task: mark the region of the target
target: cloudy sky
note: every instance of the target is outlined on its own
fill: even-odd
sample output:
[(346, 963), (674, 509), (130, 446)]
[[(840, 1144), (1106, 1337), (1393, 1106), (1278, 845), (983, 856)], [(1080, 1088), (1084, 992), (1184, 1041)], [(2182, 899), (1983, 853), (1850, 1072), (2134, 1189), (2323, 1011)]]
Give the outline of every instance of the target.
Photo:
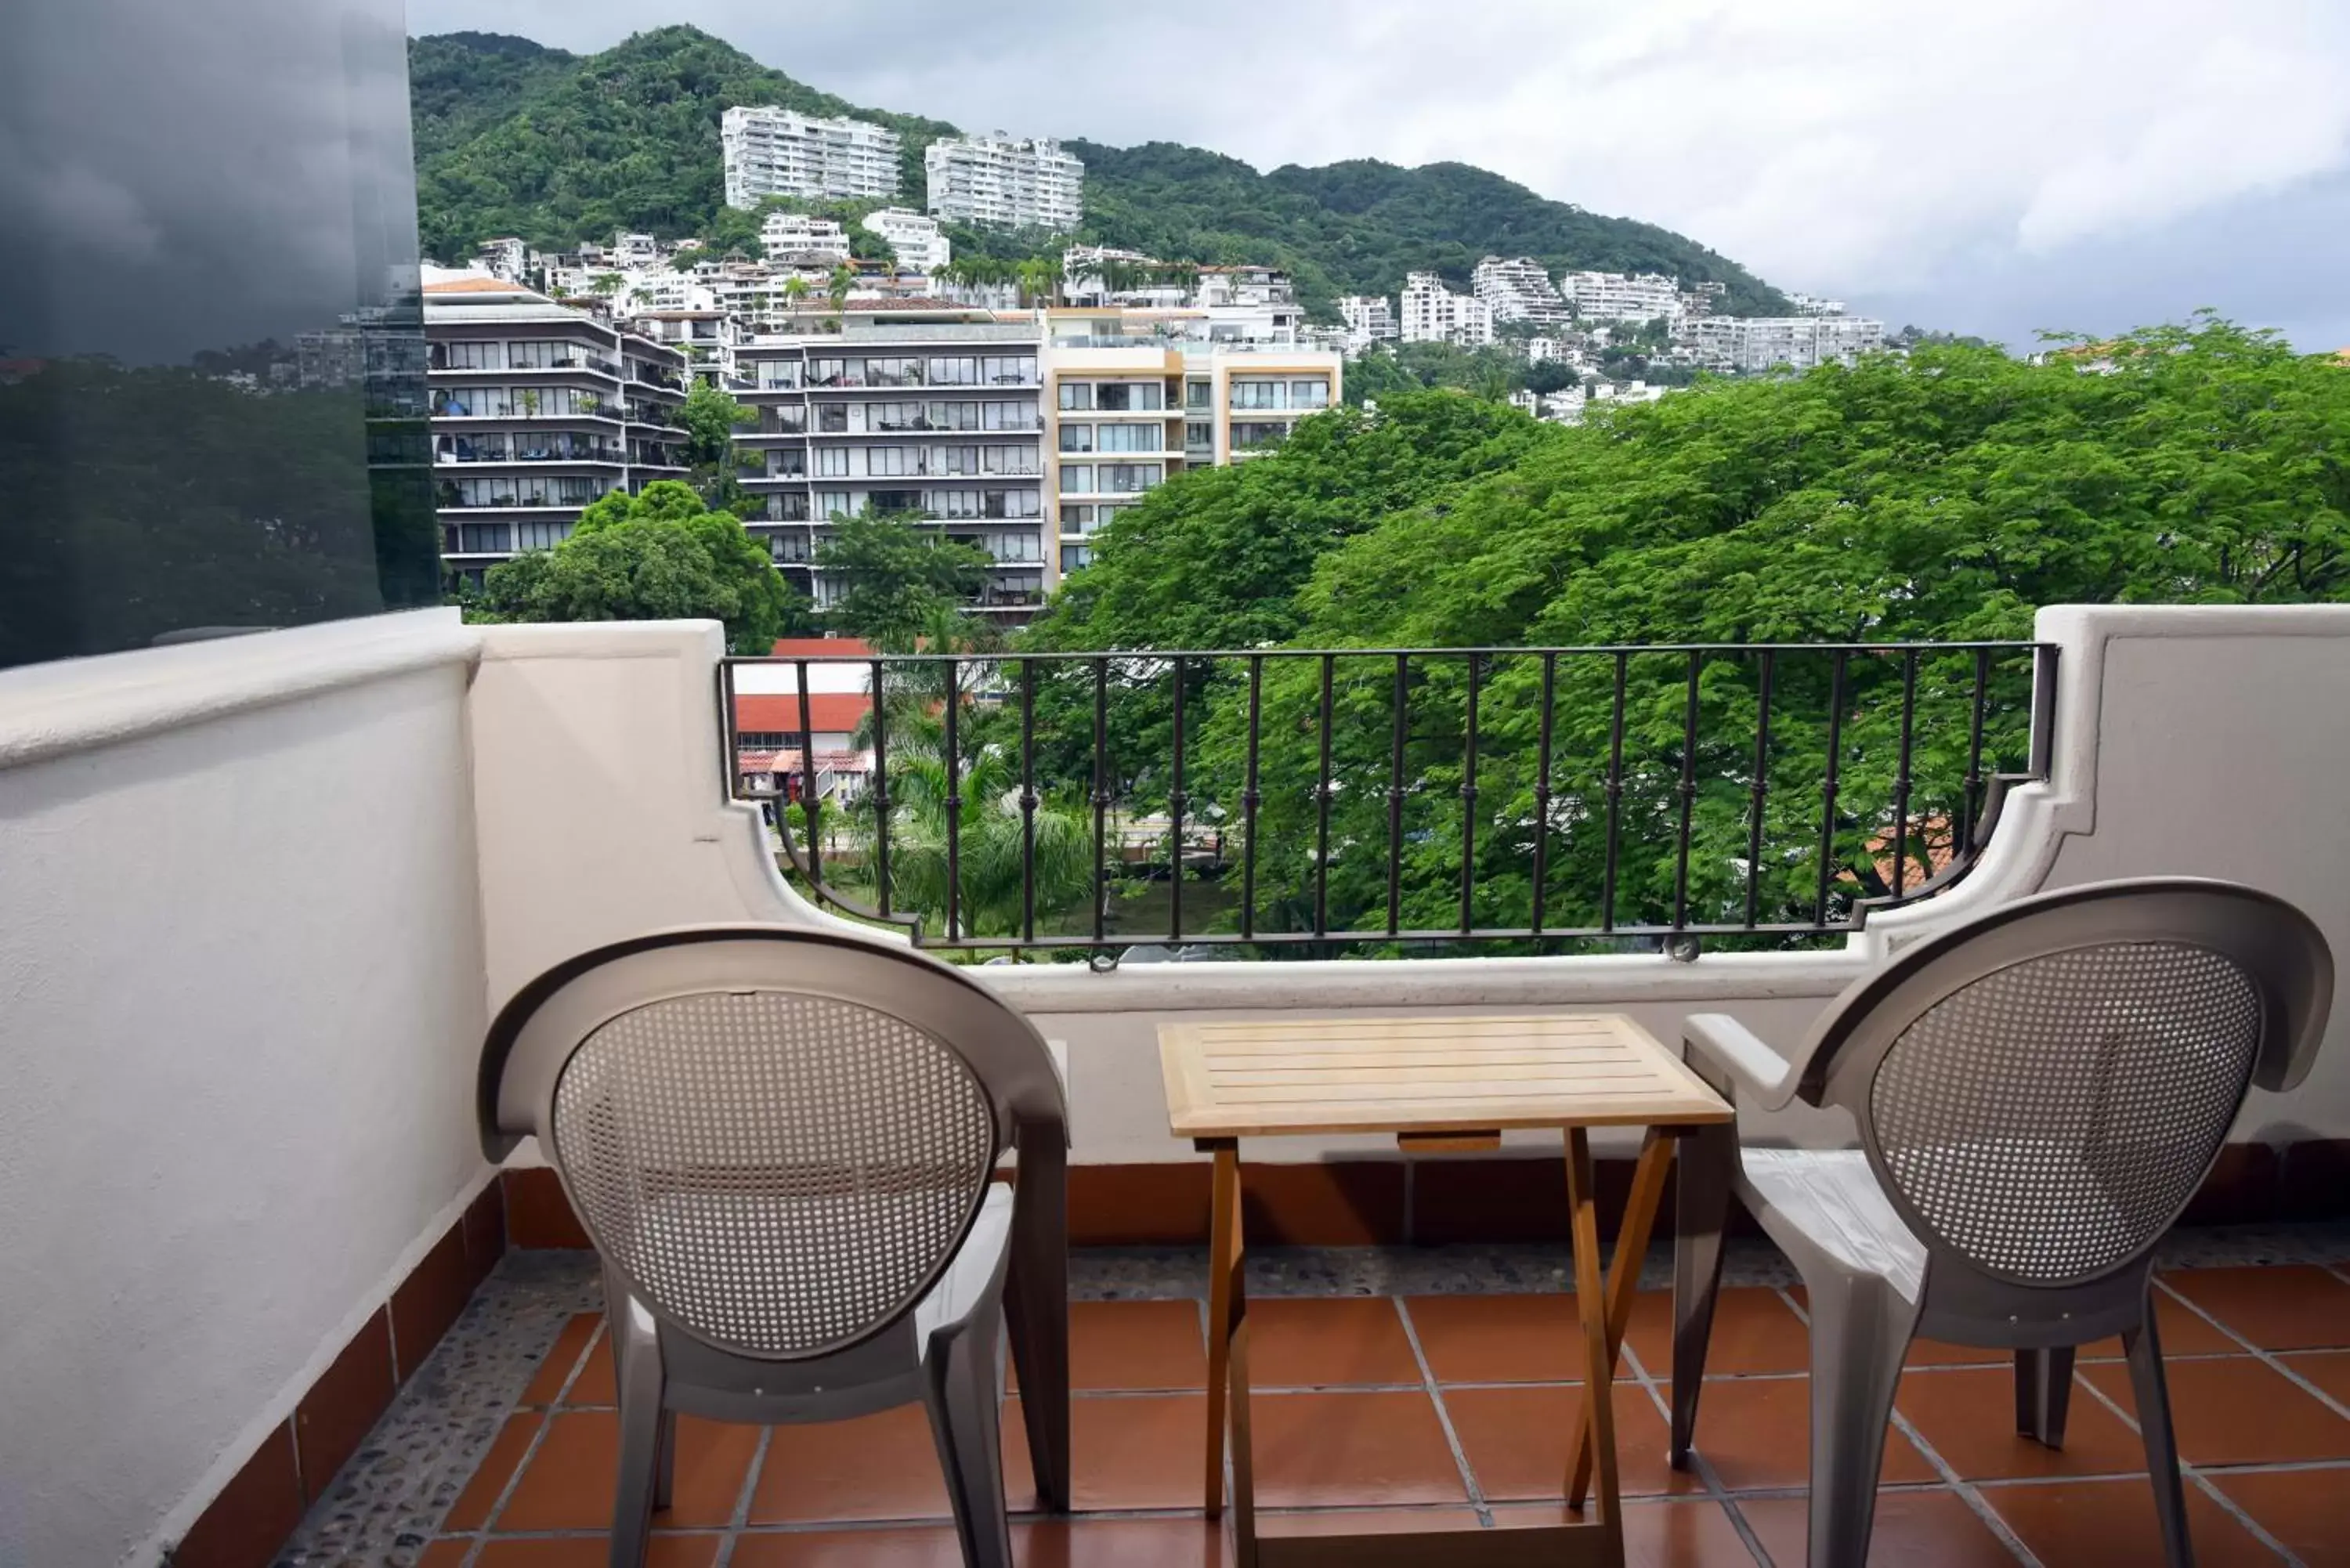
[(1453, 159), (1492, 169), (1554, 198), (1667, 224), (1724, 252), (1784, 287), (1840, 295), (1877, 315), (2024, 342), (2040, 327), (2106, 331), (2213, 306), (2317, 350), (2350, 342), (2350, 5), (2316, 0), (1971, 0), (1965, 5), (1859, 0), (1294, 0), (1283, 5), (1210, 0), (1149, 15), (1087, 6), (899, 0), (886, 9), (754, 0), (408, 0), (412, 32), (483, 28), (590, 51), (658, 22), (691, 21), (812, 84), (863, 104), (931, 114), (972, 129), (1204, 145), (1267, 168), (1371, 155), (1407, 164)]

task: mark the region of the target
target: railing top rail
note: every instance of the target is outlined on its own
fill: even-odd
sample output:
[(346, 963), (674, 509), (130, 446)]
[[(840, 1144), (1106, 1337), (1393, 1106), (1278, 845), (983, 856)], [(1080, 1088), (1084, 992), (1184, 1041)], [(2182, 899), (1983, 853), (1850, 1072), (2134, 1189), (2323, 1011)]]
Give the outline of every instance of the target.
[(877, 659), (892, 664), (997, 661), (1087, 662), (1102, 659), (1311, 659), (1346, 657), (1417, 658), (1611, 656), (1616, 655), (1807, 653), (1886, 654), (1987, 651), (2025, 652), (2054, 646), (2032, 640), (1981, 639), (1932, 642), (1730, 642), (1532, 646), (1276, 648), (1211, 649), (1116, 649), (1040, 651), (1008, 650), (983, 653), (888, 653), (794, 656), (730, 655), (723, 661), (729, 664), (812, 662), (870, 664)]

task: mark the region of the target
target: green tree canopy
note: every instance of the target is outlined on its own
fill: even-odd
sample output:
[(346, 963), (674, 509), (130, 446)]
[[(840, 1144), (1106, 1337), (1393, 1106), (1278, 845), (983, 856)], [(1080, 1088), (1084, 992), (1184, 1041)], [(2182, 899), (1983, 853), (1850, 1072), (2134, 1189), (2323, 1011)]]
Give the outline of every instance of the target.
[(658, 481), (638, 494), (613, 492), (586, 509), (572, 535), (549, 550), (529, 552), (489, 569), (481, 590), (467, 600), (468, 618), (488, 623), (712, 618), (724, 622), (731, 652), (760, 655), (805, 621), (805, 607), (774, 567), (768, 553), (730, 512), (712, 512), (690, 485), (675, 481)]
[(956, 616), (986, 585), (993, 562), (983, 550), (948, 540), (941, 531), (916, 517), (868, 514), (833, 516), (830, 535), (819, 543), (814, 563), (838, 589), (827, 618), (833, 625), (881, 649), (907, 652)]

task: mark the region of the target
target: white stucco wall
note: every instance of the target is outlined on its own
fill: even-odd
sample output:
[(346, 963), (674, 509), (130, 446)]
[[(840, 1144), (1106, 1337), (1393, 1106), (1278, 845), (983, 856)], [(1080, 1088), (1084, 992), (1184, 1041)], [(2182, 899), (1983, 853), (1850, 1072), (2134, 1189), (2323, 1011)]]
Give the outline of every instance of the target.
[(470, 1099), (484, 1005), (463, 709), (473, 642), (450, 612), (434, 611), (0, 672), (0, 1563), (151, 1563), (194, 1518), (488, 1177), (473, 1142)]

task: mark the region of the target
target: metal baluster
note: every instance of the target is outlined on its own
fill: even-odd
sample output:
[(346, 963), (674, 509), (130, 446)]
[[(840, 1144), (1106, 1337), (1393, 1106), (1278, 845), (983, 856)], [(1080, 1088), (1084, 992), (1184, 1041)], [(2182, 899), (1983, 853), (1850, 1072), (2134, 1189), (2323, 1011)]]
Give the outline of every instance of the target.
[(1465, 738), (1462, 781), (1460, 791), (1463, 804), (1460, 911), (1460, 929), (1464, 935), (1473, 929), (1474, 840), (1479, 706), (1482, 665), (1479, 654), (1468, 654), (1465, 706)]
[(1833, 656), (1828, 733), (1823, 788), (1823, 814), (1814, 924), (1823, 929), (1828, 927), (1828, 896), (1835, 854), (1835, 814), (1846, 668), (1847, 651), (1839, 648)]
[(1775, 653), (1767, 649), (1760, 653), (1757, 722), (1752, 778), (1750, 788), (1752, 801), (1747, 857), (1748, 867), (1744, 924), (1751, 929), (1757, 923), (1759, 912), (1759, 879), (1768, 784), (1769, 730), (1774, 669)]
[(888, 790), (885, 686), (885, 668), (878, 659), (870, 666), (875, 764), (870, 805), (875, 815), (876, 847), (877, 909), (886, 919), (892, 912), (889, 868), (889, 798)]
[(1392, 937), (1399, 929), (1400, 858), (1402, 851), (1402, 813), (1405, 795), (1404, 774), (1408, 732), (1409, 655), (1399, 652), (1395, 657), (1392, 694), (1392, 738), (1390, 780), (1388, 793), (1388, 849), (1387, 902), (1387, 932)]
[(1614, 685), (1610, 735), (1610, 762), (1605, 789), (1607, 801), (1602, 902), (1602, 931), (1613, 931), (1616, 925), (1615, 913), (1621, 797), (1623, 786), (1622, 756), (1629, 654), (1620, 649), (1615, 653)]
[(957, 660), (951, 657), (945, 660), (946, 695), (944, 709), (944, 742), (947, 792), (945, 805), (947, 816), (947, 896), (946, 927), (949, 941), (961, 934), (960, 904), (960, 820), (962, 808), (959, 734), (960, 689)]
[(1895, 849), (1891, 890), (1894, 900), (1900, 900), (1905, 885), (1910, 794), (1912, 784), (1912, 754), (1918, 657), (1915, 649), (1904, 650), (1903, 684), (1899, 748), (1897, 771)]
[(1170, 946), (1178, 945), (1181, 935), (1183, 856), (1186, 799), (1184, 783), (1185, 659), (1179, 654), (1172, 659), (1172, 760), (1170, 806), (1171, 825)]
[(1032, 942), (1035, 940), (1035, 814), (1040, 800), (1035, 786), (1035, 660), (1028, 659), (1022, 661), (1022, 717), (1021, 736), (1022, 787), (1018, 801), (1022, 814), (1023, 843), (1023, 940)]
[(803, 659), (796, 663), (802, 759), (802, 802), (807, 827), (806, 857), (809, 879), (813, 887), (823, 888), (820, 827), (820, 805), (816, 797), (816, 778), (813, 743), (807, 662)]
[(1243, 795), (1244, 843), (1243, 849), (1243, 903), (1241, 914), (1241, 936), (1244, 940), (1253, 934), (1257, 851), (1256, 817), (1258, 804), (1259, 753), (1263, 656), (1252, 654), (1249, 659), (1245, 784)]
[(1678, 931), (1687, 925), (1690, 844), (1696, 787), (1695, 766), (1702, 653), (1692, 649), (1688, 655), (1687, 689), (1680, 774), (1678, 785), (1679, 809), (1672, 926)]
[(1983, 781), (1981, 767), (1983, 734), (1992, 650), (1986, 648), (1976, 649), (1967, 773), (1963, 780), (1959, 834), (1954, 845), (1954, 853), (1970, 859)]
[(1318, 937), (1327, 934), (1327, 879), (1330, 826), (1334, 656), (1326, 652), (1320, 659), (1318, 781), (1316, 789), (1317, 835), (1315, 894), (1315, 933)]
[(1547, 868), (1547, 844), (1550, 828), (1551, 782), (1554, 734), (1555, 652), (1544, 652), (1542, 660), (1537, 774), (1534, 790), (1535, 817), (1530, 930), (1539, 936), (1544, 924)]
[(1092, 803), (1094, 809), (1094, 892), (1093, 933), (1097, 943), (1105, 940), (1107, 876), (1105, 850), (1107, 815), (1111, 798), (1108, 784), (1107, 751), (1107, 659), (1094, 659), (1094, 732)]

